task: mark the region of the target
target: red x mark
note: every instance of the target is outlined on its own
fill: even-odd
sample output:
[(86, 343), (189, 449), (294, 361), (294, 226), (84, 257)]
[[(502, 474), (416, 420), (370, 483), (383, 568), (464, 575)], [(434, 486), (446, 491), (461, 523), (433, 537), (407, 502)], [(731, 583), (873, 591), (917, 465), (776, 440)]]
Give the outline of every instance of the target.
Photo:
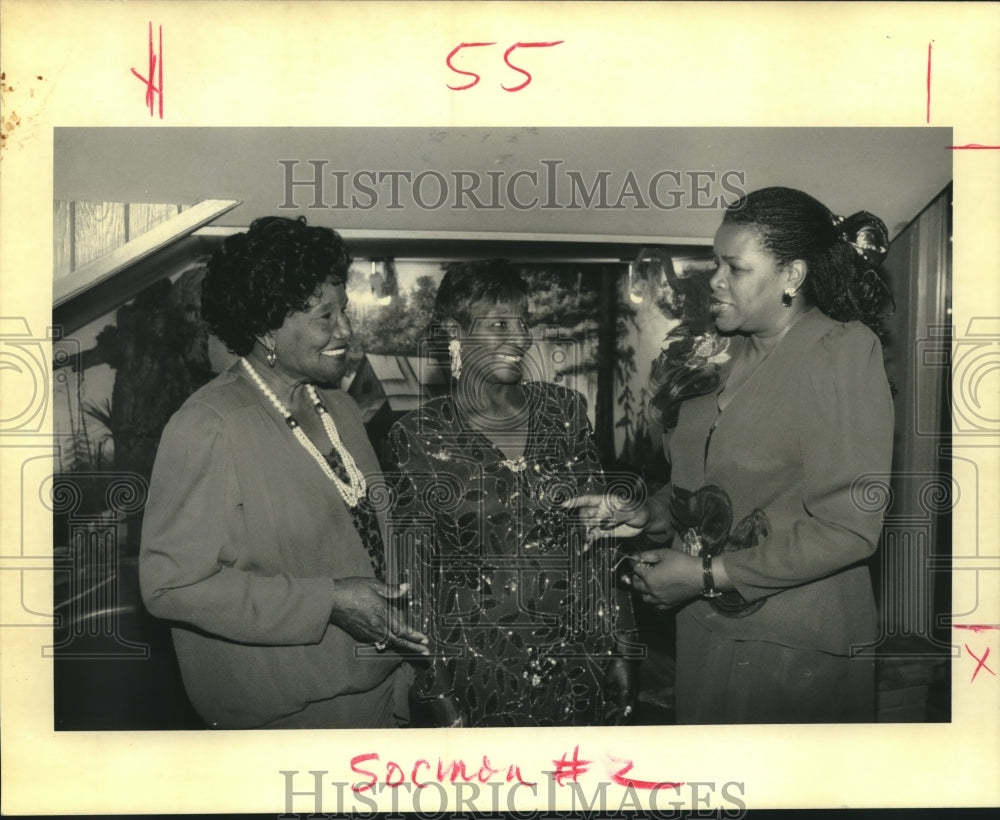
[(980, 669), (985, 669), (992, 675), (996, 676), (996, 673), (986, 665), (986, 660), (989, 655), (990, 649), (988, 646), (981, 658), (973, 653), (966, 643), (965, 645), (965, 649), (977, 662), (977, 666), (973, 673), (971, 681), (974, 681), (979, 673)]

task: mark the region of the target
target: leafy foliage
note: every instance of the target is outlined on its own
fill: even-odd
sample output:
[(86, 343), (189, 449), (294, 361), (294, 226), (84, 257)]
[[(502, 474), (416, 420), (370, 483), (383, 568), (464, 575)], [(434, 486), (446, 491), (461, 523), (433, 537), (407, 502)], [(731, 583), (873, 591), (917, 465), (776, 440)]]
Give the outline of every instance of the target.
[(361, 318), (356, 313), (352, 320), (355, 326), (355, 333), (352, 345), (352, 359), (358, 361), (367, 353), (391, 355), (415, 355), (420, 341), (424, 338), (432, 317), (437, 284), (431, 275), (419, 276), (410, 293), (401, 291), (393, 295), (390, 304), (377, 308), (373, 319)]

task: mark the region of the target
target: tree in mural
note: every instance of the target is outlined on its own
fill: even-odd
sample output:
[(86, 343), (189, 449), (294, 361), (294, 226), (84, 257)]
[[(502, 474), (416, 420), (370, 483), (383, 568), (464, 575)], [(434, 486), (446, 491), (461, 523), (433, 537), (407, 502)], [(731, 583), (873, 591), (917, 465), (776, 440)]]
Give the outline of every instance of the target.
[(208, 335), (200, 316), (200, 285), (205, 269), (200, 267), (184, 272), (174, 285), (167, 278), (155, 283), (117, 311), (115, 325), (107, 325), (98, 336), (97, 343), (103, 358), (116, 372), (110, 405), (101, 409), (114, 442), (114, 465), (116, 470), (135, 472), (145, 477), (150, 475), (161, 433), (167, 421), (188, 396), (212, 377), (208, 354)]
[(630, 327), (635, 327), (636, 310), (630, 303), (616, 298), (611, 306), (601, 303), (607, 290), (602, 285), (603, 277), (614, 277), (616, 284), (609, 289), (617, 295), (617, 280), (624, 268), (620, 266), (582, 266), (552, 264), (532, 266), (523, 270), (530, 292), (530, 321), (535, 330), (548, 326), (557, 327), (561, 335), (575, 339), (588, 354), (576, 363), (576, 372), (592, 372), (599, 367), (601, 327), (602, 322), (613, 322), (613, 331), (609, 330), (606, 337), (613, 337), (613, 349), (609, 357), (614, 371), (614, 384), (620, 386), (613, 399), (619, 408), (614, 426), (624, 433), (622, 446), (609, 468), (636, 470), (643, 476), (647, 473), (646, 462), (656, 462), (655, 453), (642, 410), (645, 405), (643, 391), (636, 397), (630, 385), (631, 376), (636, 373), (636, 350), (628, 341)]
[(620, 415), (615, 426), (623, 432), (623, 441), (619, 456), (622, 467), (636, 473), (649, 484), (665, 480), (664, 471), (664, 460), (659, 443), (659, 432), (651, 430), (646, 412), (648, 393), (644, 380), (637, 393), (631, 386), (635, 377), (639, 372), (635, 348), (626, 342), (630, 329), (637, 328), (636, 320), (637, 310), (631, 305), (623, 300), (619, 302), (616, 329), (616, 383), (622, 387), (616, 397)]
[[(583, 268), (567, 265), (551, 264), (526, 267), (521, 271), (529, 286), (529, 322), (533, 329), (540, 331), (547, 327), (558, 328), (560, 335), (574, 339), (579, 342), (596, 341), (599, 321), (601, 271), (589, 267)], [(591, 356), (577, 363), (582, 372), (596, 367), (596, 359)]]
[(420, 341), (424, 338), (432, 316), (437, 284), (433, 277), (425, 275), (417, 278), (415, 285), (409, 292), (400, 291), (393, 295), (389, 304), (378, 308), (373, 318), (358, 316), (354, 317), (354, 339), (352, 346), (357, 361), (366, 353), (389, 355), (415, 355)]
[(438, 284), (433, 277), (425, 274), (416, 279), (416, 283), (410, 295), (411, 308), (414, 318), (415, 324), (424, 328), (429, 324), (433, 313)]

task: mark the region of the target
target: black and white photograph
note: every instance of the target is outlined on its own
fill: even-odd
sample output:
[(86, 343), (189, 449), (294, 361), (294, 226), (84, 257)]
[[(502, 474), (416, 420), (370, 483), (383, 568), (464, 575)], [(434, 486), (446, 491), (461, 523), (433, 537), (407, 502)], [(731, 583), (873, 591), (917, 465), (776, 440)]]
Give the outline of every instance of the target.
[[(376, 98), (339, 85), (325, 103), (287, 77), (281, 110), (174, 116), (194, 78), (167, 46), (181, 22), (148, 3), (137, 16), (117, 8), (114, 24), (139, 32), (125, 67), (131, 114), (12, 120), (16, 88), (41, 99), (62, 75), (4, 76), (4, 160), (44, 131), (45, 182), (35, 191), (8, 176), (4, 205), (17, 194), (47, 218), (24, 240), (4, 222), (4, 242), (34, 254), (33, 295), (21, 297), (5, 254), (2, 364), (5, 534), (5, 644), (19, 648), (3, 709), (29, 721), (32, 756), (49, 745), (136, 773), (163, 759), (165, 783), (89, 802), (90, 811), (416, 812), (467, 810), (646, 810), (663, 818), (688, 806), (736, 817), (758, 807), (894, 807), (974, 725), (993, 733), (996, 686), (995, 523), (996, 341), (1000, 334), (992, 284), (972, 299), (992, 251), (973, 197), (995, 173), (994, 137), (936, 112), (931, 79), (938, 40), (920, 39), (914, 117), (834, 121), (824, 116), (545, 116), (546, 68), (573, 51), (546, 8), (518, 35), (466, 26), (434, 64), (435, 81), (468, 115), (376, 113)], [(835, 780), (853, 777), (843, 756), (866, 745), (879, 762), (848, 787), (791, 785), (774, 768), (804, 773), (809, 757)], [(357, 29), (377, 29), (372, 3), (341, 5)], [(931, 804), (977, 806), (994, 798), (987, 786)], [(168, 809), (164, 784), (191, 778), (196, 788)], [(308, 4), (291, 3), (274, 24), (304, 21)], [(411, 13), (417, 30), (430, 29), (431, 2)], [(58, 814), (69, 792), (36, 803)], [(197, 4), (216, 23), (223, 5)], [(387, 79), (385, 102), (406, 96)]]
[(945, 129), (271, 129), (58, 129), (55, 136), (54, 221), (55, 431), (61, 438), (53, 491), (57, 605), (68, 614), (55, 646), (55, 729), (502, 727), (770, 723), (949, 721), (949, 573), (931, 570), (950, 558), (951, 467), (939, 450), (949, 430), (945, 373), (915, 370), (912, 360), (946, 323), (950, 306), (951, 158)]

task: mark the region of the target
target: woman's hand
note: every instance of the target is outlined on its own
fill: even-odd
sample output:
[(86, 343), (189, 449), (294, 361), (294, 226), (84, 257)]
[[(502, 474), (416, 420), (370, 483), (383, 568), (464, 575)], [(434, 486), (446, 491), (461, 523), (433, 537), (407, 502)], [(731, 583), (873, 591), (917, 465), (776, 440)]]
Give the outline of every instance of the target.
[(576, 509), (580, 518), (586, 527), (586, 540), (588, 544), (602, 537), (630, 538), (645, 532), (665, 532), (670, 522), (666, 510), (655, 497), (639, 502), (611, 493), (582, 495), (566, 501), (562, 506), (567, 509)]
[(703, 587), (701, 559), (673, 549), (666, 548), (646, 551), (638, 555), (634, 560), (634, 573), (631, 578), (631, 584), (641, 595), (642, 601), (661, 609), (668, 609), (700, 595)]
[(606, 696), (611, 703), (607, 716), (607, 721), (619, 725), (626, 723), (634, 710), (637, 693), (635, 687), (636, 674), (634, 664), (623, 658), (617, 657), (611, 659), (605, 674), (604, 684)]
[(351, 577), (335, 580), (335, 600), (329, 621), (362, 642), (393, 649), (402, 653), (429, 654), (427, 635), (406, 626), (399, 603), (405, 607), (408, 590), (408, 584), (387, 585), (373, 578)]

